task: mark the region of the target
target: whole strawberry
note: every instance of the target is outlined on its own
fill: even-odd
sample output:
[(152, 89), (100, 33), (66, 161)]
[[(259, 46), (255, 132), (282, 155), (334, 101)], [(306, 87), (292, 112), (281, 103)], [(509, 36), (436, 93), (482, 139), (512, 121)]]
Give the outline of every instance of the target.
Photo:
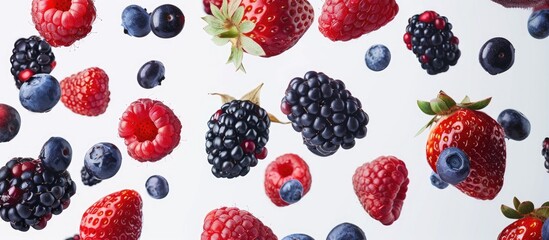
[(210, 8), (212, 15), (208, 15), (202, 18), (209, 24), (203, 29), (209, 34), (213, 36), (213, 40), (216, 44), (221, 45), (231, 42), (231, 53), (227, 62), (232, 62), (238, 70), (245, 71), (242, 62), (244, 52), (254, 55), (264, 57), (270, 57), (278, 55), (284, 52), (295, 45), (308, 29), (312, 23), (314, 18), (314, 11), (312, 5), (306, 0), (278, 0), (274, 1), (268, 0), (223, 0), (221, 7), (215, 5), (216, 1), (212, 1)]
[(504, 130), (495, 120), (485, 113), (479, 110), (487, 106), (492, 98), (490, 98), (477, 102), (471, 102), (467, 96), (461, 103), (457, 103), (441, 90), (438, 97), (430, 101), (418, 101), (418, 106), (424, 113), (434, 116), (431, 120), (421, 131), (434, 124), (428, 137), (426, 147), (426, 154), (427, 160), (433, 171), (437, 172), (437, 162), (441, 153), (445, 148), (456, 147), (465, 153), (469, 160), (470, 166), (470, 172), (466, 178), (454, 186), (467, 195), (477, 199), (488, 200), (495, 198), (503, 186), (506, 161), (506, 148)]
[(96, 16), (96, 11), (93, 0), (32, 0), (32, 19), (38, 32), (52, 47), (69, 46), (88, 35), (92, 29), (92, 25)]
[(263, 224), (260, 220), (247, 211), (239, 209), (235, 207), (220, 207), (222, 208), (215, 209), (209, 212), (204, 219), (203, 230), (201, 236), (201, 240), (276, 240), (278, 239), (271, 229)]
[(103, 114), (106, 110), (110, 101), (109, 78), (105, 71), (97, 67), (91, 67), (70, 76), (64, 79), (60, 82), (61, 90), (61, 100), (65, 106), (75, 113), (86, 116), (97, 116)]
[(367, 213), (373, 218), (379, 221), (384, 225), (390, 225), (399, 218), (409, 184), (408, 173), (405, 163), (401, 160), (393, 156), (380, 156), (372, 161), (368, 162), (357, 168), (352, 178), (354, 190), (360, 202)]
[[(533, 203), (529, 201), (520, 202), (516, 197), (513, 199), (514, 209), (505, 205), (501, 205), (501, 211), (507, 218), (516, 219), (515, 221), (504, 228), (498, 236), (497, 240), (542, 240), (542, 228), (544, 222), (549, 216), (549, 202), (544, 203), (542, 206), (536, 209)], [(544, 237), (545, 240), (548, 237)]]
[(100, 199), (92, 205), (84, 212), (80, 225), (80, 240), (99, 240), (114, 239), (137, 240), (141, 236), (142, 222), (142, 199), (138, 192), (126, 189), (112, 193)]
[(393, 0), (326, 0), (323, 5), (321, 14), (319, 18), (319, 30), (323, 35), (333, 41), (346, 41), (358, 38), (365, 34), (375, 31), (389, 23), (395, 17), (399, 10), (398, 4)]

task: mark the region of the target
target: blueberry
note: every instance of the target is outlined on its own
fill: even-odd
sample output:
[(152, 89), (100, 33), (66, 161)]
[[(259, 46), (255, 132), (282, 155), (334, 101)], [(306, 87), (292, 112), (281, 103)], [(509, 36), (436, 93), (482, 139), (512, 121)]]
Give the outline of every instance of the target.
[(549, 9), (542, 9), (544, 10), (533, 11), (528, 20), (528, 31), (531, 36), (537, 39), (543, 39), (549, 36)]
[(56, 78), (48, 74), (35, 74), (27, 81), (23, 83), (20, 89), (19, 96), (20, 101), (23, 107), (32, 112), (41, 112), (41, 113), (50, 111), (58, 102), (61, 96), (61, 92), (60, 85)]
[(12, 140), (18, 133), (20, 129), (21, 119), (19, 114), (17, 110), (9, 105), (5, 104), (0, 104), (0, 142), (8, 142)]
[(489, 74), (494, 75), (504, 72), (511, 68), (514, 63), (515, 54), (515, 50), (513, 46), (507, 39), (500, 37), (495, 37), (486, 42), (481, 48), (479, 56), (479, 60), (481, 65)]
[(297, 180), (293, 179), (286, 181), (281, 187), (279, 193), (282, 200), (289, 204), (292, 204), (297, 202), (302, 198), (303, 194), (303, 186), (301, 182)]
[(161, 81), (165, 79), (165, 68), (161, 61), (151, 60), (143, 65), (139, 70), (137, 76), (137, 80), (140, 86), (146, 89), (150, 89), (162, 84)]
[(149, 195), (153, 198), (157, 199), (161, 199), (166, 197), (168, 195), (169, 191), (169, 186), (167, 180), (163, 177), (159, 175), (153, 175), (147, 179), (145, 186)]
[(136, 37), (143, 37), (147, 35), (151, 32), (150, 19), (149, 15), (145, 9), (137, 5), (132, 5), (127, 6), (123, 11), (121, 16), (122, 20), (122, 25), (124, 28), (124, 33)]
[(285, 237), (280, 240), (313, 240), (315, 239), (309, 236), (309, 235), (297, 233), (298, 234), (292, 234)]
[(385, 69), (389, 64), (391, 59), (391, 54), (389, 50), (386, 46), (379, 44), (370, 47), (366, 53), (365, 58), (365, 60), (367, 67), (373, 71), (381, 71)]
[(513, 140), (520, 141), (525, 139), (529, 136), (531, 127), (529, 121), (522, 113), (517, 111), (513, 109), (505, 109), (498, 115), (497, 122), (501, 125), (504, 130), (506, 137)]
[(470, 161), (468, 157), (461, 149), (454, 147), (450, 147), (443, 150), (440, 154), (437, 161), (436, 166), (437, 172), (440, 178), (447, 183), (455, 185), (465, 180), (468, 176), (470, 172)]
[(157, 36), (161, 38), (171, 38), (177, 36), (182, 30), (184, 26), (185, 22), (185, 17), (181, 10), (177, 7), (173, 5), (169, 4), (165, 4), (158, 7), (151, 13), (150, 20), (150, 26), (153, 33)]
[(365, 240), (367, 239), (364, 232), (357, 226), (351, 223), (349, 223), (345, 222), (338, 225), (332, 229), (329, 233), (327, 237), (327, 240)]
[(84, 159), (84, 164), (89, 173), (99, 180), (103, 180), (108, 179), (114, 176), (120, 169), (122, 160), (122, 156), (120, 151), (114, 144), (105, 142), (101, 142), (92, 146), (87, 152)]
[(549, 218), (545, 220), (542, 226), (542, 230), (541, 235), (542, 240), (549, 240)]
[(438, 174), (433, 172), (430, 177), (431, 184), (437, 188), (440, 189), (444, 189), (450, 185), (446, 182), (442, 180)]
[(58, 137), (52, 137), (46, 141), (41, 150), (39, 156), (44, 166), (48, 169), (52, 171), (57, 173), (62, 172), (66, 170), (70, 164), (72, 159), (72, 150), (71, 146), (64, 138)]

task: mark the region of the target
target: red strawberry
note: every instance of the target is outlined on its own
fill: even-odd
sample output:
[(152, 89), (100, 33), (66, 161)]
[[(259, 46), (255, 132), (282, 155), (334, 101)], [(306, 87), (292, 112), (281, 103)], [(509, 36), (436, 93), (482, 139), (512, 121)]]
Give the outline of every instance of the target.
[(66, 46), (70, 46), (76, 41), (81, 39), (88, 35), (92, 28), (92, 24), (96, 16), (96, 11), (93, 0), (32, 0), (32, 17), (35, 27), (43, 38), (53, 47)]
[(373, 218), (379, 221), (384, 225), (390, 225), (399, 218), (403, 204), (405, 199), (409, 181), (408, 176), (408, 171), (404, 162), (393, 156), (381, 156), (370, 162), (368, 162), (357, 168), (352, 178), (354, 190), (366, 212)]
[(276, 240), (278, 239), (271, 229), (263, 224), (260, 220), (247, 211), (239, 209), (235, 207), (220, 207), (222, 208), (212, 210), (205, 216), (203, 227), (203, 232), (201, 236), (201, 240)]
[(223, 0), (223, 3), (220, 9), (214, 5), (211, 9), (212, 15), (208, 15), (203, 18), (209, 25), (204, 28), (205, 31), (214, 36), (214, 42), (221, 45), (231, 42), (232, 46), (229, 61), (234, 63), (237, 68), (244, 71), (242, 64), (243, 52), (258, 56), (267, 57), (277, 56), (295, 45), (308, 29), (314, 20), (314, 11), (312, 5), (306, 0), (230, 0), (227, 4), (227, 0)]
[(149, 161), (154, 162), (159, 160), (171, 153), (175, 147), (177, 147), (180, 141), (180, 135), (182, 126), (180, 121), (171, 109), (159, 101), (148, 99), (139, 99), (130, 104), (123, 114), (119, 124), (118, 132), (120, 137), (124, 138), (128, 153), (131, 157), (141, 162)]
[(541, 230), (543, 223), (539, 218), (533, 217), (526, 217), (517, 220), (506, 227), (498, 236), (497, 240), (541, 240)]
[(103, 114), (106, 110), (110, 101), (109, 78), (105, 71), (97, 67), (92, 67), (70, 76), (64, 79), (60, 82), (61, 90), (62, 90), (61, 99), (64, 105), (72, 111), (78, 114), (88, 116), (97, 116)]
[(470, 162), (470, 174), (466, 179), (454, 186), (464, 193), (474, 198), (488, 200), (494, 199), (501, 189), (503, 184), (506, 161), (506, 149), (504, 132), (501, 126), (492, 118), (485, 113), (478, 110), (483, 108), (489, 104), (491, 98), (478, 102), (473, 103), (469, 101), (468, 97), (458, 104), (441, 90), (439, 96), (430, 102), (424, 101), (418, 101), (418, 105), (424, 113), (435, 116), (427, 126), (436, 123), (432, 128), (427, 140), (426, 149), (427, 160), (433, 171), (437, 171), (436, 164), (440, 153), (447, 147), (457, 147), (468, 155)]
[(141, 236), (142, 222), (142, 199), (138, 192), (126, 189), (112, 193), (102, 198), (89, 207), (84, 213), (80, 225), (80, 240), (99, 240), (114, 239), (137, 240)]
[(290, 205), (280, 198), (280, 190), (283, 184), (292, 179), (300, 181), (303, 186), (303, 190), (302, 197), (310, 190), (312, 180), (307, 163), (299, 156), (295, 154), (285, 154), (278, 157), (268, 165), (265, 171), (265, 178), (264, 185), (266, 194), (276, 206), (285, 206)]
[(384, 26), (391, 21), (395, 17), (399, 10), (398, 4), (393, 0), (326, 0), (323, 5), (321, 14), (319, 18), (319, 30), (323, 35), (333, 41), (346, 41), (358, 38), (365, 34), (372, 32)]

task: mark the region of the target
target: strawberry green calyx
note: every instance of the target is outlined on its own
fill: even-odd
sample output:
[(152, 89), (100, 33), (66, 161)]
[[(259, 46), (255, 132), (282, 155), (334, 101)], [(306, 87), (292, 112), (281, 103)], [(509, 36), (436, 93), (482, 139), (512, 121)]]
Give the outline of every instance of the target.
[(491, 97), (475, 102), (471, 102), (468, 96), (465, 96), (463, 100), (459, 104), (454, 100), (443, 91), (441, 90), (436, 98), (432, 99), (431, 101), (427, 101), (417, 100), (417, 104), (422, 112), (428, 115), (434, 115), (434, 117), (423, 127), (419, 130), (416, 136), (422, 133), (423, 131), (431, 126), (441, 118), (445, 116), (450, 115), (461, 108), (465, 108), (473, 110), (478, 110), (482, 109), (488, 105), (491, 101)]
[(242, 0), (232, 0), (229, 4), (227, 0), (223, 0), (221, 8), (217, 8), (212, 2), (210, 6), (212, 14), (201, 18), (209, 24), (203, 29), (209, 34), (213, 36), (212, 41), (218, 45), (224, 45), (230, 42), (231, 44), (231, 53), (226, 63), (233, 63), (237, 69), (246, 72), (242, 63), (244, 51), (249, 54), (257, 56), (264, 56), (265, 52), (259, 44), (245, 34), (247, 34), (254, 30), (255, 26), (254, 22), (247, 20), (243, 20), (244, 12), (244, 7), (240, 5)]
[(526, 217), (534, 217), (539, 219), (544, 222), (549, 216), (549, 202), (545, 202), (541, 207), (535, 208), (533, 203), (531, 201), (527, 201), (521, 202), (514, 196), (513, 203), (514, 208), (501, 204), (501, 211), (505, 217), (512, 219), (520, 219)]

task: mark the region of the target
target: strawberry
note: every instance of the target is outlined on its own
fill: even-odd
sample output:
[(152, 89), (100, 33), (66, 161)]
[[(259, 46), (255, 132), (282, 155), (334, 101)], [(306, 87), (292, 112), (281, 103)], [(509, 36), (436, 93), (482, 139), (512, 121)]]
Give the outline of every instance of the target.
[(237, 70), (245, 71), (242, 62), (243, 55), (244, 51), (250, 54), (267, 58), (281, 54), (295, 45), (308, 29), (312, 23), (314, 18), (314, 11), (312, 5), (306, 0), (229, 0), (231, 1), (223, 0), (222, 4), (220, 9), (213, 1), (210, 7), (212, 15), (208, 15), (202, 18), (209, 24), (204, 29), (208, 34), (213, 35), (213, 40), (216, 44), (221, 45), (231, 42), (231, 53), (228, 62), (234, 63)]
[(70, 76), (64, 79), (60, 82), (61, 90), (61, 100), (65, 106), (75, 113), (86, 116), (97, 116), (103, 114), (106, 110), (110, 101), (109, 78), (105, 71), (97, 67), (91, 67)]
[(352, 178), (354, 190), (360, 202), (367, 213), (373, 218), (379, 221), (384, 225), (390, 225), (399, 218), (409, 184), (408, 173), (405, 163), (401, 160), (393, 156), (380, 156), (372, 161), (368, 162), (357, 168)]
[(80, 240), (97, 240), (114, 239), (137, 240), (141, 236), (142, 222), (142, 199), (138, 192), (126, 189), (112, 193), (102, 198), (89, 207), (84, 213), (80, 225)]
[(260, 220), (247, 211), (239, 209), (235, 207), (221, 207), (221, 208), (210, 211), (206, 216), (204, 220), (203, 229), (201, 236), (201, 240), (276, 240), (278, 239), (271, 229), (263, 224)]
[(506, 161), (506, 150), (504, 130), (495, 120), (485, 113), (479, 110), (487, 106), (492, 98), (490, 98), (477, 102), (471, 102), (467, 96), (461, 103), (457, 103), (441, 90), (438, 97), (430, 101), (418, 101), (418, 105), (424, 113), (434, 116), (431, 120), (420, 132), (434, 124), (427, 139), (426, 148), (426, 154), (427, 160), (433, 171), (437, 172), (436, 164), (441, 152), (448, 147), (457, 147), (468, 156), (470, 163), (470, 172), (464, 181), (460, 182), (454, 186), (467, 195), (476, 199), (489, 200), (495, 198), (503, 186)]
[(520, 202), (516, 197), (513, 199), (514, 209), (505, 205), (501, 205), (501, 210), (504, 215), (505, 216), (511, 219), (516, 219), (515, 221), (504, 228), (498, 236), (497, 240), (542, 240), (542, 227), (545, 221), (549, 216), (549, 202), (544, 203), (541, 207), (535, 209), (533, 203), (529, 201)]
[(32, 0), (32, 19), (38, 32), (52, 47), (69, 46), (88, 35), (92, 28), (92, 24), (96, 17), (96, 11), (93, 0)]
[(372, 32), (384, 26), (391, 21), (395, 17), (399, 10), (398, 4), (393, 0), (326, 0), (323, 5), (321, 14), (319, 18), (319, 30), (323, 35), (333, 41), (346, 41), (358, 38), (365, 34)]

